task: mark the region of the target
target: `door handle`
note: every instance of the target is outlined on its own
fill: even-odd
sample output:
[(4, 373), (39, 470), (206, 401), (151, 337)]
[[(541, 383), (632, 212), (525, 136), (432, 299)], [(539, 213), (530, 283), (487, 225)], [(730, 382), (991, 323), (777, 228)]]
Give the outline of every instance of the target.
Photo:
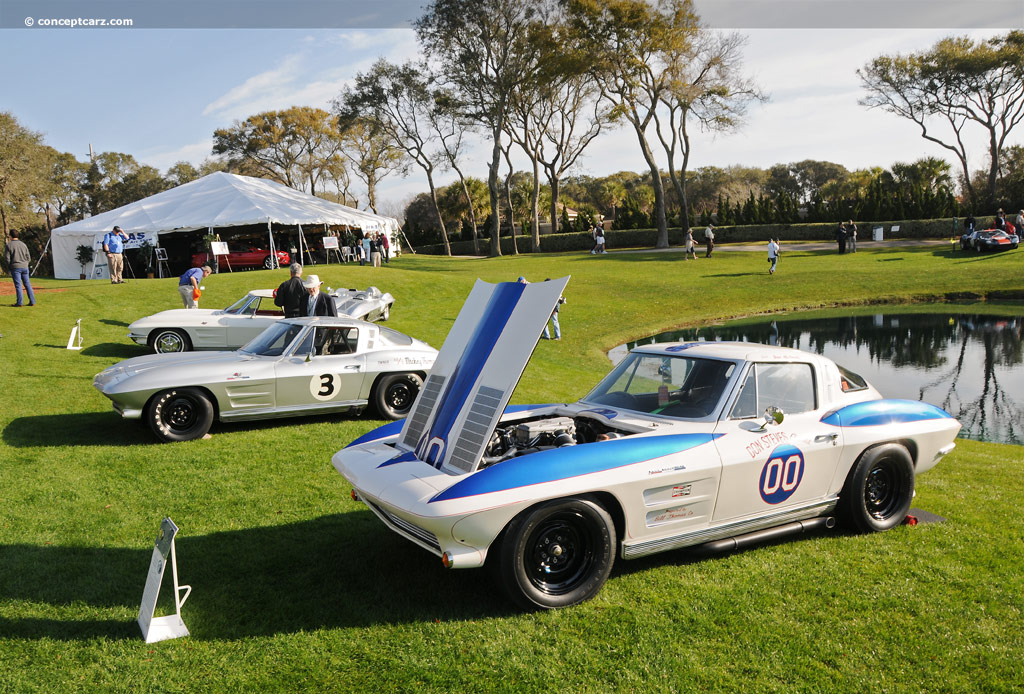
[(344, 367), (345, 370), (359, 370), (361, 366), (357, 365), (349, 365)]
[(816, 443), (825, 443), (831, 441), (833, 446), (837, 445), (838, 433), (832, 433), (830, 434), (824, 434), (815, 436), (814, 441)]

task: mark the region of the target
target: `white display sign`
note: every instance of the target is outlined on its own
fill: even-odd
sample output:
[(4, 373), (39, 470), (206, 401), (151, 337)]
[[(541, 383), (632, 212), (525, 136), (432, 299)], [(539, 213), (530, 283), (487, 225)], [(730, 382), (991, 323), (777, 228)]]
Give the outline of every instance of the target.
[(213, 255), (217, 256), (228, 255), (229, 253), (228, 246), (227, 242), (211, 242), (211, 248)]
[(330, 236), (322, 238), (323, 244), (324, 249), (333, 249), (337, 250), (339, 247), (339, 242), (337, 237)]
[[(179, 586), (178, 581), (174, 540), (179, 529), (168, 516), (163, 519), (155, 544), (137, 620), (145, 640), (148, 643), (186, 636), (190, 633), (182, 621), (180, 612), (191, 591), (191, 586)], [(166, 567), (169, 562), (172, 568), (175, 614), (158, 617), (154, 617), (157, 599)], [(182, 590), (186, 591), (181, 595)]]

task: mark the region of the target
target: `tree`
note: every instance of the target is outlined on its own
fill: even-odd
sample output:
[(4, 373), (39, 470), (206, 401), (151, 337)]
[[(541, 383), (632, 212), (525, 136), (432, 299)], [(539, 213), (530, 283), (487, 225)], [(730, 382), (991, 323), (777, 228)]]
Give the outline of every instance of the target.
[[(857, 72), (868, 95), (859, 102), (870, 108), (879, 108), (915, 123), (920, 129), (922, 137), (953, 153), (959, 161), (968, 195), (973, 204), (990, 203), (995, 199), (1000, 155), (1013, 128), (1024, 119), (1024, 30), (1014, 30), (1003, 36), (998, 36), (977, 43), (968, 37), (951, 37), (943, 39), (927, 50), (907, 55), (880, 55)], [(965, 130), (971, 123), (985, 130), (988, 142), (989, 165), (983, 200), (972, 181), (968, 164), (969, 152), (964, 138)]]
[(655, 247), (668, 247), (668, 238), (665, 191), (659, 167), (647, 137), (648, 127), (672, 88), (674, 71), (678, 72), (676, 61), (686, 54), (699, 30), (698, 19), (689, 0), (568, 0), (572, 17), (577, 24), (577, 34), (600, 37), (592, 52), (592, 74), (599, 84), (603, 98), (612, 105), (612, 115), (625, 119), (633, 128), (650, 173), (655, 198), (654, 219), (658, 232)]
[[(430, 123), (434, 103), (429, 77), (411, 62), (398, 67), (381, 58), (365, 73), (359, 73), (352, 88), (346, 89), (334, 104), (340, 126), (344, 129), (363, 118), (372, 122), (372, 128), (384, 138), (395, 151), (402, 150), (408, 158), (423, 170), (427, 178), (431, 200), (437, 209), (437, 191), (434, 180), (435, 171), (443, 160), (442, 155), (433, 149), (436, 138), (436, 130)], [(452, 255), (443, 219), (438, 208), (438, 217), (446, 255)], [(371, 208), (376, 202), (372, 196)]]
[(194, 165), (185, 161), (180, 161), (169, 167), (164, 177), (172, 187), (175, 187), (198, 179), (201, 175)]
[(94, 215), (128, 204), (168, 189), (168, 184), (155, 167), (139, 164), (132, 155), (115, 152), (104, 152), (96, 155), (89, 167), (83, 189), (88, 201), (89, 212)]
[(69, 153), (60, 153), (52, 149), (51, 159), (52, 163), (49, 175), (51, 185), (48, 198), (44, 201), (46, 205), (52, 205), (56, 214), (56, 225), (64, 225), (83, 215), (87, 209), (87, 201), (83, 193), (89, 167), (86, 163), (78, 161), (76, 157)]
[[(749, 101), (766, 99), (751, 81), (741, 75), (742, 49), (747, 39), (739, 34), (722, 34), (710, 32), (701, 26), (689, 41), (679, 41), (674, 50), (679, 52), (666, 60), (671, 80), (661, 100), (667, 109), (668, 123), (663, 127), (663, 114), (655, 113), (656, 133), (667, 155), (669, 175), (677, 194), (681, 225), (684, 229), (689, 227), (686, 175), (691, 154), (690, 123), (694, 120), (701, 130), (709, 132), (727, 132), (739, 128)], [(681, 158), (678, 176), (675, 167), (675, 157), (677, 150)]]
[(490, 197), (491, 255), (500, 255), (499, 177), (502, 135), (506, 128), (512, 92), (520, 85), (535, 80), (536, 61), (530, 50), (527, 35), (535, 18), (535, 5), (514, 0), (433, 0), (415, 24), (418, 38), (427, 56), (436, 63), (438, 73), (443, 75), (463, 119), (476, 123), (490, 134), (492, 144), (488, 172), (488, 188)]
[(53, 150), (42, 144), (42, 135), (20, 125), (15, 117), (9, 112), (0, 112), (0, 220), (3, 230), (3, 241), (5, 246), (11, 228), (29, 223), (36, 218), (32, 208), (34, 198), (47, 192), (50, 184), (48, 178)]
[(404, 174), (407, 170), (407, 158), (404, 151), (393, 144), (389, 136), (380, 128), (380, 124), (370, 117), (356, 116), (344, 122), (339, 121), (338, 126), (341, 136), (341, 151), (351, 164), (351, 172), (366, 185), (369, 207), (375, 214), (377, 210), (376, 186), (383, 178), (393, 173)]
[(232, 127), (214, 131), (213, 154), (226, 156), (232, 169), (251, 167), (253, 173), (314, 194), (327, 174), (326, 170), (341, 147), (340, 136), (335, 118), (324, 110), (310, 107), (293, 107), (286, 110), (263, 112), (234, 123)]
[(447, 162), (447, 167), (456, 172), (462, 187), (469, 213), (469, 219), (474, 254), (479, 254), (478, 231), (476, 204), (470, 204), (472, 197), (467, 177), (463, 171), (460, 162), (464, 149), (465, 137), (468, 131), (468, 126), (460, 116), (460, 112), (451, 93), (447, 90), (439, 89), (434, 92), (434, 106), (431, 116), (431, 124), (434, 129), (442, 152)]

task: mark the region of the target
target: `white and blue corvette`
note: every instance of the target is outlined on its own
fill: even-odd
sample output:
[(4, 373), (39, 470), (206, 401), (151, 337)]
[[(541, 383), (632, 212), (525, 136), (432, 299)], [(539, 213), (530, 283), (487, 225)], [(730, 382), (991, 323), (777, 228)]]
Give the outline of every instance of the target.
[(883, 531), (903, 522), (911, 505), (915, 479), (952, 450), (961, 424), (941, 409), (922, 402), (884, 399), (867, 382), (824, 357), (792, 349), (747, 343), (674, 343), (638, 346), (578, 403), (507, 407), (511, 394), (568, 279), (529, 284), (477, 282), (453, 327), (408, 418), (370, 431), (333, 456), (333, 463), (363, 502), (391, 529), (436, 555), (450, 568), (492, 566), (501, 585), (514, 601), (527, 608), (559, 608), (588, 600), (602, 588), (616, 557), (628, 559), (678, 548), (730, 549), (751, 542), (834, 525), (835, 514), (859, 531)]

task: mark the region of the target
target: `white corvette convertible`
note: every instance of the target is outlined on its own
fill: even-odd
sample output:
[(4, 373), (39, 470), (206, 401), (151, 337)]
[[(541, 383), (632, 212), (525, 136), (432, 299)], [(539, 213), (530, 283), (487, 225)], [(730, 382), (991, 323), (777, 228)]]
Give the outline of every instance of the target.
[(448, 568), (491, 566), (509, 597), (526, 608), (562, 608), (589, 599), (601, 589), (616, 557), (628, 559), (683, 547), (728, 549), (752, 542), (834, 525), (834, 514), (858, 531), (884, 531), (904, 521), (914, 493), (914, 480), (952, 450), (960, 424), (945, 411), (922, 402), (884, 399), (864, 380), (824, 357), (791, 349), (747, 343), (673, 343), (638, 346), (578, 403), (505, 407), (568, 278), (530, 285), (477, 283), (453, 327), (408, 418), (371, 431), (336, 454), (332, 462), (364, 503), (391, 529), (441, 558)]
[[(283, 310), (274, 303), (274, 289), (258, 289), (250, 291), (238, 301), (223, 310), (201, 309), (174, 309), (160, 312), (134, 321), (129, 327), (128, 337), (138, 344), (150, 346), (155, 353), (173, 353), (197, 350), (233, 350), (242, 347), (284, 316)], [(388, 320), (394, 299), (391, 295), (371, 286), (367, 290), (343, 289), (329, 291), (339, 315), (367, 321)]]

